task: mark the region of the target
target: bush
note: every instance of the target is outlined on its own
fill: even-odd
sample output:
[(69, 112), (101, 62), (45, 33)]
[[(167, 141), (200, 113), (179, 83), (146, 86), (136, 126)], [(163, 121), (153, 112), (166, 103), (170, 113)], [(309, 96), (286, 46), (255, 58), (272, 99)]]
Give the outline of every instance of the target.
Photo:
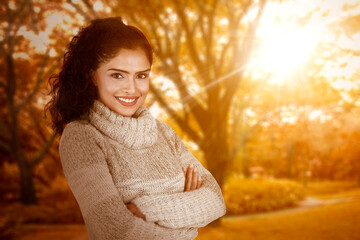
[(234, 176), (229, 179), (225, 185), (223, 191), (223, 192), (228, 214), (244, 214), (262, 212), (270, 211), (288, 207), (296, 205), (295, 203), (304, 198), (304, 190), (301, 185), (295, 182), (287, 180), (263, 179), (248, 179), (238, 176)]

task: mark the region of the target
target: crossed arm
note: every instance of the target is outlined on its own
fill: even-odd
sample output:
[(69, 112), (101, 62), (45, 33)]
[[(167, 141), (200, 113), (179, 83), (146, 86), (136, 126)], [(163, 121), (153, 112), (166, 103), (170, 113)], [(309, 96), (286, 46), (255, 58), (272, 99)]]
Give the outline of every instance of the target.
[(224, 215), (226, 211), (224, 200), (219, 186), (214, 178), (208, 170), (202, 166), (200, 162), (194, 157), (176, 133), (168, 126), (170, 130), (166, 132), (172, 132), (171, 136), (166, 137), (167, 141), (174, 147), (176, 157), (182, 166), (192, 166), (193, 168), (182, 169), (185, 175), (185, 183), (184, 192), (171, 193), (158, 195), (144, 195), (137, 198), (132, 201), (136, 206), (145, 216), (146, 222), (153, 222), (165, 227), (174, 229), (185, 228), (196, 228), (205, 226), (216, 219)]
[[(200, 188), (202, 183), (201, 177), (199, 175), (197, 167), (195, 167), (191, 164), (186, 168), (182, 168), (185, 177), (185, 181), (184, 192), (192, 191)], [(145, 220), (147, 218), (146, 217), (134, 203), (130, 203), (126, 204), (127, 209), (136, 216)]]

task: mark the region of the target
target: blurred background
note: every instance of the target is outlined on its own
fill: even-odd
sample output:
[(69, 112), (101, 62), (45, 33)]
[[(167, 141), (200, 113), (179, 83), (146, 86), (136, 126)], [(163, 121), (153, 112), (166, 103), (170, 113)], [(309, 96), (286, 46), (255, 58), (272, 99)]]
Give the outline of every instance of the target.
[(150, 94), (145, 104), (157, 118), (171, 125), (193, 153), (213, 175), (221, 186), (227, 207), (227, 215), (199, 231), (199, 239), (360, 239), (360, 79), (360, 0), (354, 0), (163, 0), (134, 0), (126, 1), (104, 0), (1, 0), (0, 8), (0, 239), (88, 239), (79, 208), (64, 178), (58, 153), (59, 136), (52, 133), (49, 117), (44, 117), (44, 107), (49, 99), (48, 77), (59, 72), (66, 46), (81, 26), (96, 18), (121, 16), (127, 24), (134, 25), (143, 30), (153, 45), (155, 52)]

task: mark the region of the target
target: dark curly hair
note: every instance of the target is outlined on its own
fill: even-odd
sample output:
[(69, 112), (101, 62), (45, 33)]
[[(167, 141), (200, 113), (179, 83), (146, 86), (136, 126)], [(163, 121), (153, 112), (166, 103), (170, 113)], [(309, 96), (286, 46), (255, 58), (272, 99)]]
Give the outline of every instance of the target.
[(98, 19), (94, 20), (87, 26), (82, 28), (76, 36), (74, 36), (69, 44), (63, 59), (63, 65), (59, 74), (52, 75), (49, 79), (52, 97), (45, 107), (45, 114), (48, 110), (52, 118), (52, 128), (61, 135), (66, 124), (74, 120), (79, 120), (84, 114), (88, 114), (98, 94), (97, 88), (93, 82), (93, 74), (98, 68), (100, 64), (105, 62), (116, 56), (120, 49), (134, 49), (139, 48), (143, 49), (151, 65), (153, 61), (153, 51), (151, 46), (144, 34), (136, 27), (124, 24), (120, 17), (111, 17), (113, 18)]

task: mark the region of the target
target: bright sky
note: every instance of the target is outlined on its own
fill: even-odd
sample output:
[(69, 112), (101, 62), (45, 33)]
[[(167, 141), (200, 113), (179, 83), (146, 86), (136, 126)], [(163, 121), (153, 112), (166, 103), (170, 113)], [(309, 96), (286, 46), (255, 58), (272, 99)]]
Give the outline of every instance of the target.
[[(360, 13), (360, 7), (351, 8), (358, 0), (292, 0), (280, 3), (276, 2), (268, 3), (265, 9), (257, 35), (260, 41), (259, 47), (255, 51), (250, 66), (250, 70), (254, 77), (261, 78), (262, 76), (259, 72), (264, 71), (273, 75), (269, 82), (273, 84), (281, 84), (287, 79), (291, 79), (291, 74), (298, 74), (302, 67), (310, 58), (318, 44), (322, 42), (327, 42), (336, 43), (339, 47), (360, 50), (360, 32), (350, 37), (342, 34), (337, 38), (332, 30), (329, 26), (333, 24), (347, 16), (352, 16)], [(360, 57), (351, 57), (343, 60), (347, 65), (340, 69), (336, 66), (326, 66), (324, 75), (331, 78), (336, 77), (343, 80), (335, 85), (338, 88), (348, 88), (354, 84), (348, 84), (341, 78), (350, 78), (359, 71), (360, 61)], [(307, 21), (308, 20), (307, 24), (301, 25)], [(311, 12), (311, 15), (305, 15)]]

